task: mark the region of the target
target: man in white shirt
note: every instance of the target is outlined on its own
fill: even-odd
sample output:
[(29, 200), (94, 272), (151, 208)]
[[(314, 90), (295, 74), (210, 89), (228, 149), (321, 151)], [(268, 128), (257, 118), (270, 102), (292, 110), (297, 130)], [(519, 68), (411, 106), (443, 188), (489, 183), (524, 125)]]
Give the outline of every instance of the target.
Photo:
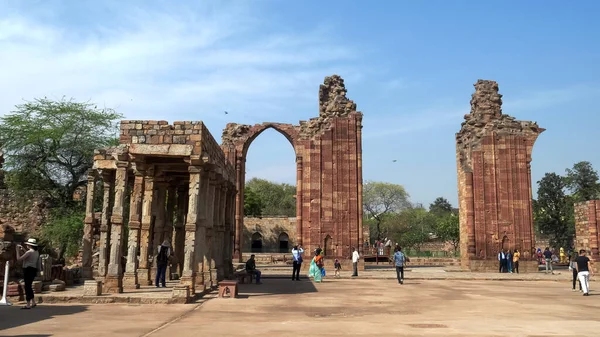
[(353, 277), (357, 277), (358, 275), (358, 268), (359, 254), (356, 248), (353, 247), (352, 262), (353, 260)]

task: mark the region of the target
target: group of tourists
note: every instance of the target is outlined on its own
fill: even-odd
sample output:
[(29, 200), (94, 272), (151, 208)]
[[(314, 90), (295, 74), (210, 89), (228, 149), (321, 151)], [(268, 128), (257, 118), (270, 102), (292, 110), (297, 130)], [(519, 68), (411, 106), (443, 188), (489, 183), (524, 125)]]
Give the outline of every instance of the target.
[(498, 253), (499, 269), (499, 273), (519, 273), (519, 265), (520, 253), (517, 248), (513, 251), (509, 250), (503, 250)]

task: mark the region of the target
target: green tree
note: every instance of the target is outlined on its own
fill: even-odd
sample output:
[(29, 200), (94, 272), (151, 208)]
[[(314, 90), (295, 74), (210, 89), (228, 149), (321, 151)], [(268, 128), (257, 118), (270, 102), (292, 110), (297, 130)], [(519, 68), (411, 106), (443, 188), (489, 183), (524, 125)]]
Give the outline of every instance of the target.
[(453, 209), (452, 205), (450, 204), (448, 200), (442, 197), (437, 197), (434, 202), (430, 204), (429, 208), (429, 212), (436, 215), (440, 216), (452, 213)]
[(8, 187), (16, 192), (32, 190), (40, 190), (46, 192), (49, 198), (59, 205), (73, 204), (72, 197), (76, 187), (86, 185), (86, 172), (92, 167), (94, 150), (113, 143), (117, 128), (116, 120), (122, 116), (107, 108), (100, 108), (90, 103), (82, 103), (64, 99), (55, 101), (44, 98), (17, 105), (15, 110), (0, 118), (0, 140), (7, 158), (5, 168), (7, 172), (6, 178)]
[(537, 199), (533, 203), (535, 223), (541, 233), (548, 236), (550, 240), (550, 244), (555, 247), (570, 247), (574, 236), (573, 205), (572, 201), (564, 192), (566, 183), (564, 178), (554, 173), (547, 173), (538, 183)]
[(262, 210), (263, 206), (262, 201), (257, 193), (253, 191), (250, 187), (246, 186), (244, 192), (244, 216), (257, 217), (262, 216)]
[(575, 202), (593, 200), (600, 198), (600, 184), (598, 183), (599, 177), (597, 171), (595, 171), (590, 162), (583, 161), (575, 164), (572, 169), (566, 169), (565, 186), (570, 190), (573, 195)]
[(397, 213), (410, 207), (409, 196), (403, 186), (395, 184), (371, 181), (367, 181), (363, 186), (363, 207), (366, 218), (372, 222), (375, 229), (375, 238), (379, 240), (382, 239), (382, 235), (381, 225), (385, 217), (390, 213)]
[(263, 179), (253, 178), (246, 183), (246, 188), (249, 188), (257, 194), (262, 203), (261, 215), (272, 215), (293, 217), (296, 216), (296, 202), (295, 198), (296, 194), (296, 190), (295, 186), (283, 183), (281, 184), (276, 183)]
[(460, 233), (459, 216), (452, 213), (450, 213), (438, 218), (436, 228), (436, 233), (439, 238), (440, 239), (445, 242), (450, 242), (453, 246), (455, 254), (458, 250), (460, 242)]
[(436, 217), (422, 207), (416, 207), (407, 209), (399, 213), (388, 214), (383, 218), (382, 227), (386, 232), (388, 237), (390, 237), (402, 247), (414, 248), (418, 251), (420, 251), (422, 244), (429, 241), (430, 233), (435, 232)]

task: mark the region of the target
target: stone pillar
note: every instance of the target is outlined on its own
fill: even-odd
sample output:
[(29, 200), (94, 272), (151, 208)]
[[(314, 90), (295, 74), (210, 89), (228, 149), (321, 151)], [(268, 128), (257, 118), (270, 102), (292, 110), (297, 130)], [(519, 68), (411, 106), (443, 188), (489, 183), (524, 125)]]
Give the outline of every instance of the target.
[(83, 251), (82, 262), (82, 275), (85, 281), (93, 278), (92, 267), (92, 251), (93, 231), (95, 223), (94, 210), (94, 198), (96, 175), (94, 171), (90, 170), (88, 173), (87, 183), (86, 208), (86, 214), (84, 222)]
[(215, 241), (216, 245), (214, 248), (216, 253), (215, 260), (217, 272), (217, 281), (223, 280), (225, 276), (224, 259), (224, 250), (225, 246), (224, 241), (225, 228), (224, 224), (225, 206), (226, 195), (227, 189), (224, 183), (220, 183), (216, 190), (217, 193), (216, 198), (216, 239)]
[(175, 212), (176, 196), (176, 191), (177, 187), (174, 182), (170, 182), (168, 186), (167, 193), (166, 216), (165, 216), (163, 240), (167, 239), (173, 243), (172, 239), (173, 235), (173, 228)]
[(198, 211), (200, 202), (199, 197), (202, 167), (198, 166), (190, 166), (188, 167), (190, 177), (189, 184), (189, 191), (188, 210), (185, 228), (185, 238), (184, 259), (182, 277), (181, 275), (180, 284), (189, 286), (191, 294), (195, 294), (195, 279), (196, 275), (194, 263), (195, 263), (195, 251), (196, 229), (198, 221)]
[(232, 257), (233, 249), (233, 244), (234, 234), (233, 230), (234, 222), (234, 211), (233, 213), (235, 202), (235, 190), (233, 184), (228, 183), (228, 189), (226, 195), (225, 207), (224, 208), (225, 216), (224, 249), (224, 258), (225, 278), (231, 278), (233, 273)]
[(103, 200), (101, 224), (100, 228), (99, 257), (98, 275), (102, 278), (106, 276), (109, 259), (109, 252), (111, 229), (111, 209), (110, 205), (111, 197), (111, 189), (113, 188), (114, 180), (113, 171), (102, 170), (103, 190)]
[[(356, 134), (357, 140), (356, 139), (357, 170), (357, 216), (359, 236), (359, 243), (357, 249), (359, 250), (359, 254), (363, 255), (364, 241), (364, 233), (365, 229), (363, 227), (363, 189), (362, 166), (362, 116), (357, 118), (356, 130)], [(365, 261), (361, 259), (361, 261)]]
[(141, 169), (140, 164), (136, 164), (135, 175), (133, 189), (130, 199), (130, 215), (129, 226), (128, 249), (126, 269), (123, 282), (125, 288), (132, 289), (137, 289), (141, 286), (138, 281), (138, 275), (137, 271), (138, 267), (138, 257), (137, 253), (139, 247), (140, 237), (142, 205), (144, 189), (144, 173)]
[(243, 159), (239, 156), (236, 160), (236, 188), (237, 186), (236, 201), (235, 224), (236, 226), (235, 231), (234, 256), (237, 260), (237, 262), (242, 262), (242, 253), (241, 244), (243, 229), (244, 207), (244, 174)]
[(206, 248), (204, 268), (204, 280), (206, 288), (211, 288), (216, 277), (214, 254), (214, 248), (213, 244), (214, 236), (213, 232), (215, 208), (215, 173), (210, 171), (207, 179), (208, 185), (206, 204)]
[(142, 206), (142, 216), (140, 236), (140, 256), (138, 270), (138, 280), (141, 285), (151, 285), (151, 276), (150, 272), (149, 255), (153, 252), (150, 248), (150, 239), (152, 220), (152, 207), (154, 204), (154, 171), (152, 167), (145, 171), (144, 182), (144, 192)]
[[(164, 232), (166, 216), (166, 207), (167, 184), (163, 181), (159, 182), (156, 182), (157, 188), (157, 193), (155, 206), (156, 214), (154, 225), (153, 241), (149, 251), (152, 257), (156, 256), (158, 252), (157, 250), (158, 246), (162, 244), (164, 239)], [(152, 258), (152, 274), (153, 276), (157, 274), (156, 259)]]
[(296, 245), (302, 245), (302, 198), (303, 192), (302, 194), (303, 183), (302, 185), (303, 177), (303, 165), (301, 156), (297, 156), (296, 160), (297, 162), (297, 169), (296, 204)]
[(172, 238), (173, 245), (172, 245), (175, 256), (177, 261), (176, 270), (177, 274), (181, 276), (183, 268), (184, 251), (185, 237), (185, 227), (186, 207), (188, 200), (188, 191), (186, 186), (178, 186), (177, 191), (177, 201), (176, 218), (174, 224), (174, 232)]
[(206, 291), (205, 275), (210, 273), (209, 264), (207, 257), (207, 239), (206, 237), (207, 233), (206, 229), (207, 223), (207, 199), (209, 183), (207, 167), (205, 167), (201, 172), (201, 178), (199, 196), (200, 203), (198, 210), (198, 218), (196, 232), (196, 269), (197, 273), (196, 282), (196, 292)]
[(111, 235), (110, 254), (108, 270), (105, 280), (105, 291), (109, 293), (123, 293), (122, 279), (123, 275), (122, 256), (122, 250), (124, 230), (123, 219), (125, 195), (125, 191), (127, 184), (128, 175), (127, 170), (129, 163), (126, 161), (118, 161), (115, 179), (114, 204), (111, 219)]

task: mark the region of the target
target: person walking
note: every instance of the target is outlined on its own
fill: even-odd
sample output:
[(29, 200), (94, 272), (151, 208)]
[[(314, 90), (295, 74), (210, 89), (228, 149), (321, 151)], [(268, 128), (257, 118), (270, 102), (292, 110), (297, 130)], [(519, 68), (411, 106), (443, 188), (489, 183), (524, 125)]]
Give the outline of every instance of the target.
[(549, 248), (550, 247), (546, 247), (545, 251), (543, 253), (544, 259), (545, 257), (546, 271), (546, 275), (550, 269), (550, 271), (553, 275), (554, 274), (552, 264), (552, 253)]
[(357, 277), (358, 275), (358, 264), (360, 256), (356, 248), (353, 247), (352, 262), (353, 260), (353, 272), (352, 277)]
[(169, 263), (169, 259), (171, 255), (170, 243), (168, 240), (164, 240), (162, 244), (158, 246), (157, 250), (158, 252), (156, 259), (157, 265), (157, 273), (155, 279), (155, 285), (158, 289), (161, 283), (164, 289), (166, 286), (166, 271)]
[(517, 248), (516, 250), (515, 248), (512, 259), (513, 263), (513, 269), (518, 275), (519, 271), (519, 265), (520, 253)]
[(578, 281), (577, 262), (578, 253), (577, 252), (573, 252), (570, 256), (569, 270), (573, 271), (572, 272), (572, 291), (575, 292), (576, 290), (576, 283), (578, 282), (579, 284), (579, 288), (580, 292), (583, 292), (581, 284), (582, 283)]
[(301, 268), (301, 265), (303, 261), (302, 255), (304, 252), (303, 248), (301, 246), (295, 245), (292, 250), (293, 260), (293, 269), (292, 280), (300, 281), (299, 280), (299, 276)]
[(583, 292), (583, 296), (589, 296), (589, 282), (590, 274), (592, 271), (590, 259), (586, 255), (586, 251), (583, 249), (581, 249), (577, 258), (576, 262), (576, 266), (578, 274), (578, 278), (581, 284)]
[(394, 254), (393, 259), (395, 263), (396, 270), (398, 282), (403, 285), (404, 277), (404, 267), (407, 261), (406, 257), (401, 250), (401, 247), (396, 247), (395, 250)]
[(30, 309), (36, 307), (36, 304), (34, 298), (34, 293), (32, 285), (35, 278), (39, 270), (41, 270), (41, 262), (39, 256), (38, 247), (36, 239), (30, 238), (25, 244), (27, 251), (25, 249), (22, 245), (18, 245), (16, 248), (17, 261), (22, 262), (23, 264), (24, 285), (27, 305), (20, 309)]

